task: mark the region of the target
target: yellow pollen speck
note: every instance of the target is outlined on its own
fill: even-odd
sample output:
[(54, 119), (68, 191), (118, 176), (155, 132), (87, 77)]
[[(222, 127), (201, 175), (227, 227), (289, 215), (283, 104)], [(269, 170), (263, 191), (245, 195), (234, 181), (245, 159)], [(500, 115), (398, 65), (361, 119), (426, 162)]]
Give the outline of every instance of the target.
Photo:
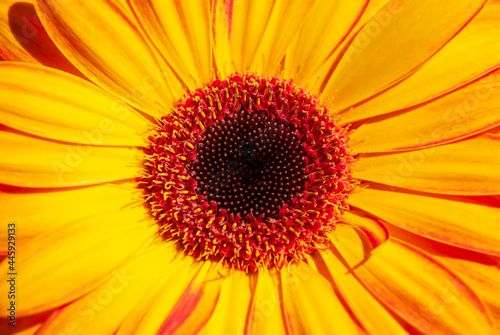
[(205, 126), (200, 119), (197, 119), (197, 122), (200, 128), (204, 130), (205, 128)]

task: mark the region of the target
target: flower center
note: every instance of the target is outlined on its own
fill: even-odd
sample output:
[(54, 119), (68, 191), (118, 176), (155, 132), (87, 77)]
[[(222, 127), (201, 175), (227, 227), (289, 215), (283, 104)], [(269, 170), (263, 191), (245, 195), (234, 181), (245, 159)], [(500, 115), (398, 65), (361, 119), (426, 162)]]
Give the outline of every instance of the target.
[(358, 182), (350, 176), (353, 159), (349, 154), (348, 137), (345, 129), (337, 127), (326, 108), (320, 106), (312, 96), (289, 81), (273, 78), (235, 74), (222, 81), (217, 79), (207, 87), (186, 94), (169, 115), (158, 120), (158, 129), (149, 137), (150, 145), (144, 149), (146, 156), (143, 175), (137, 179), (159, 227), (158, 232), (163, 239), (177, 241), (185, 252), (199, 260), (212, 260), (238, 270), (251, 271), (274, 266), (280, 268), (293, 260), (304, 260), (306, 254), (314, 251), (326, 241), (326, 234), (334, 229), (345, 209), (348, 195)]
[(292, 204), (293, 197), (301, 197), (300, 192), (304, 190), (306, 178), (305, 171), (305, 152), (296, 133), (295, 125), (283, 119), (274, 118), (264, 111), (255, 111), (251, 114), (241, 109), (232, 115), (217, 121), (209, 127), (197, 146), (197, 156), (192, 165), (192, 170), (191, 174), (197, 182), (196, 194), (205, 196), (208, 202), (215, 201), (219, 210), (224, 209), (230, 214), (238, 215), (244, 217), (251, 213), (256, 217), (277, 217), (279, 210), (285, 204)]

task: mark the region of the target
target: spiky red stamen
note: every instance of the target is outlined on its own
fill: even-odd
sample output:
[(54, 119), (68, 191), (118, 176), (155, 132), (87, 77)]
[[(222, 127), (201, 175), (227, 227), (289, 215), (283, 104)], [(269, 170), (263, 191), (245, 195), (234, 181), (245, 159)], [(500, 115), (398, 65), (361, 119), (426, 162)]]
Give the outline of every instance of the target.
[(345, 129), (338, 128), (330, 117), (326, 108), (319, 106), (314, 98), (291, 82), (274, 77), (269, 79), (253, 75), (234, 74), (223, 81), (215, 80), (210, 86), (187, 94), (169, 115), (162, 118), (155, 134), (149, 137), (151, 145), (144, 150), (147, 156), (143, 176), (137, 179), (140, 186), (145, 189), (145, 196), (159, 225), (159, 234), (167, 240), (178, 240), (186, 253), (200, 260), (209, 259), (222, 262), (229, 267), (247, 271), (252, 271), (273, 266), (280, 268), (293, 259), (305, 259), (305, 253), (310, 253), (326, 240), (326, 234), (333, 229), (345, 209), (348, 195), (357, 182), (350, 176), (353, 159), (349, 154)]

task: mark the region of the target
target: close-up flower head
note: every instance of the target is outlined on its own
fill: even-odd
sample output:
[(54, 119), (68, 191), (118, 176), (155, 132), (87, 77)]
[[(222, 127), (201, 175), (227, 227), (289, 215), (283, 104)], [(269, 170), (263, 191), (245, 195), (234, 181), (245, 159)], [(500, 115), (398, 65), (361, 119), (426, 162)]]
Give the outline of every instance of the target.
[(167, 335), (311, 335), (500, 334), (500, 0), (0, 0), (0, 333), (27, 335)]

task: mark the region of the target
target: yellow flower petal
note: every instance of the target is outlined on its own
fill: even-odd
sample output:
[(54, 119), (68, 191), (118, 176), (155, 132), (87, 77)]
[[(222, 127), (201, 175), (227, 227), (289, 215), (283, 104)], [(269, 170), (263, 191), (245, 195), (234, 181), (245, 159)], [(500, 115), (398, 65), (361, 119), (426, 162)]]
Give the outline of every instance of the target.
[(37, 14), (31, 0), (22, 1), (14, 0), (0, 0), (0, 58), (10, 61), (19, 61), (43, 65), (59, 69), (79, 76), (83, 76), (63, 55), (56, 47), (39, 21)]
[(437, 147), (420, 150), (388, 154), (366, 155), (358, 159), (358, 170), (353, 174), (357, 178), (380, 183), (396, 187), (401, 187), (421, 191), (445, 194), (468, 195), (491, 195), (500, 194), (500, 176), (497, 169), (500, 164), (500, 136), (485, 134), (475, 138)]
[(500, 2), (497, 0), (489, 0), (486, 6), (486, 9), (481, 12), (479, 16), (481, 19), (486, 20), (498, 20), (500, 17)]
[[(357, 254), (359, 258), (364, 254), (361, 237), (353, 238), (349, 243), (333, 243), (337, 249), (348, 262), (351, 268), (366, 288), (385, 305), (422, 332), (433, 334), (493, 334), (491, 315), (482, 302), (466, 284), (447, 269), (427, 254), (418, 249), (398, 240), (391, 239), (378, 248), (361, 264), (352, 262), (343, 255)], [(335, 235), (343, 234), (344, 230), (353, 228), (340, 226)]]
[(264, 74), (275, 74), (279, 64), (290, 44), (302, 25), (315, 0), (296, 1), (292, 0), (216, 0), (214, 4), (214, 35), (215, 57), (217, 67), (223, 77), (237, 71), (242, 72), (249, 71)]
[[(41, 235), (17, 251), (15, 269), (18, 273), (19, 283), (17, 301), (17, 316), (32, 315), (62, 305), (75, 299), (90, 291), (103, 280), (105, 276), (118, 266), (140, 248), (148, 240), (152, 240), (153, 230), (148, 228), (148, 223), (144, 221), (148, 214), (140, 208), (132, 210), (125, 210), (89, 217), (65, 226), (60, 229)], [(0, 304), (4, 315), (9, 301), (6, 295), (0, 297)], [(0, 266), (2, 273), (10, 273), (8, 261), (3, 261)], [(8, 282), (3, 280), (0, 284), (0, 290), (6, 291)]]
[(355, 316), (356, 316), (367, 332), (371, 334), (404, 334), (405, 332), (403, 328), (387, 310), (366, 290), (351, 271), (339, 257), (341, 255), (335, 255), (330, 251), (325, 251), (321, 253), (321, 258), (326, 264), (331, 274), (336, 286)]
[(323, 63), (339, 46), (344, 40), (357, 22), (364, 11), (369, 1), (365, 0), (343, 1), (317, 0), (312, 8), (310, 13), (299, 34), (287, 53), (285, 61), (285, 69), (288, 78), (292, 78), (297, 82), (307, 81), (318, 69)]
[(375, 20), (379, 22), (385, 22), (388, 15), (392, 17), (395, 8), (396, 12), (400, 5), (396, 2), (392, 3), (392, 6), (383, 7), (391, 0), (370, 0), (365, 10), (359, 15), (362, 15), (346, 37), (337, 48), (311, 77), (308, 82), (303, 85), (306, 86), (313, 92), (321, 92), (331, 76), (336, 66), (338, 65), (339, 57), (344, 53), (354, 37), (358, 34), (361, 28), (370, 20)]
[(383, 93), (352, 109), (348, 109), (342, 116), (342, 122), (347, 123), (400, 110), (427, 101), (451, 91), (487, 73), (500, 66), (498, 55), (500, 51), (500, 42), (498, 38), (500, 34), (500, 21), (476, 19), (439, 51), (426, 63), (408, 78)]
[(358, 152), (378, 152), (395, 151), (416, 149), (446, 143), (488, 130), (500, 124), (500, 116), (496, 112), (500, 106), (500, 71), (497, 71), (436, 100), (411, 109), (375, 118), (361, 125), (351, 136), (352, 143), (356, 143), (354, 148)]
[[(206, 275), (201, 275), (204, 270), (202, 269), (198, 275), (197, 280), (193, 285), (194, 287), (187, 290), (173, 311), (165, 321), (159, 331), (159, 334), (198, 334), (202, 328), (206, 325), (212, 316), (218, 301), (220, 294), (220, 288), (222, 281), (217, 272), (210, 270)], [(208, 263), (204, 266), (208, 269)]]
[(183, 82), (192, 90), (202, 87), (212, 78), (212, 62), (210, 6), (208, 1), (203, 0), (191, 1), (167, 1), (157, 0), (147, 1), (133, 0), (131, 3), (147, 33), (168, 63), (172, 66)]
[(431, 196), (427, 194), (400, 191), (395, 192), (385, 188), (375, 188), (369, 187), (358, 193), (351, 194), (348, 203), (362, 209), (396, 226), (420, 235), (459, 247), (500, 256), (500, 228), (498, 224), (498, 218), (500, 214), (500, 209), (488, 204), (481, 204), (479, 200), (448, 196)]
[(170, 262), (165, 262), (164, 266), (168, 271), (158, 283), (150, 287), (150, 291), (134, 307), (116, 334), (169, 334), (174, 333), (189, 334), (184, 331), (199, 330), (207, 322), (215, 306), (219, 292), (220, 280), (209, 281), (213, 275), (210, 271), (209, 264), (197, 263), (193, 264), (190, 259), (185, 260), (177, 256)]
[(45, 67), (23, 63), (1, 62), (0, 67), (0, 99), (2, 103), (0, 110), (0, 117), (3, 124), (35, 135), (56, 140), (95, 145), (136, 146), (144, 145), (143, 137), (148, 129), (148, 122), (134, 110), (83, 79), (55, 70)]
[(352, 208), (346, 211), (342, 217), (342, 222), (347, 223), (356, 227), (362, 231), (367, 236), (371, 243), (374, 248), (380, 245), (386, 241), (389, 237), (389, 233), (387, 229), (384, 224), (377, 220), (369, 217), (360, 211)]
[(167, 269), (161, 265), (174, 256), (172, 246), (164, 244), (141, 254), (116, 269), (106, 281), (97, 287), (93, 291), (67, 306), (55, 312), (53, 316), (43, 325), (41, 333), (54, 334), (64, 333), (70, 329), (75, 329), (83, 334), (92, 333), (111, 334), (116, 331), (127, 314), (141, 298), (160, 277)]
[[(0, 189), (0, 202), (2, 206), (0, 218), (3, 222), (14, 222), (16, 226), (16, 238), (20, 243), (24, 243), (41, 234), (82, 218), (119, 209), (133, 201), (135, 189), (131, 186), (106, 184), (98, 186), (54, 191), (43, 190), (39, 191), (22, 191), (15, 189), (7, 191)], [(5, 233), (0, 236), (0, 250), (6, 250), (8, 236), (7, 231), (7, 224), (2, 229)]]
[(498, 296), (498, 289), (497, 280), (500, 276), (500, 259), (492, 256), (446, 244), (412, 233), (407, 230), (401, 229), (390, 224), (387, 224), (392, 236), (415, 246), (431, 254), (437, 260), (442, 263), (456, 274), (469, 285), (478, 296), (485, 302), (492, 314), (497, 328), (500, 326), (500, 300)]
[(125, 13), (114, 2), (102, 0), (94, 0), (88, 1), (78, 0), (72, 1), (70, 6), (65, 1), (50, 0), (36, 0), (36, 7), (41, 20), (49, 35), (65, 55), (81, 72), (98, 85), (132, 105), (154, 116), (160, 116), (164, 113), (161, 109), (169, 106), (171, 102), (180, 97), (173, 97), (167, 86), (166, 77), (172, 78), (171, 74), (165, 67), (161, 67), (143, 39), (134, 23), (130, 21)]
[[(489, 264), (484, 264), (474, 260), (467, 260), (456, 258), (444, 257), (440, 257), (437, 259), (454, 272), (468, 284), (487, 305), (493, 315), (500, 320), (500, 296), (498, 288), (498, 278), (500, 278), (500, 266), (497, 260)], [(500, 323), (496, 325), (499, 327)]]
[(474, 17), (485, 4), (486, 0), (465, 0), (437, 3), (431, 0), (410, 1), (392, 0), (386, 5), (394, 8), (382, 22), (373, 19), (367, 22), (353, 41), (338, 65), (325, 88), (324, 93), (326, 97), (334, 97), (335, 108), (342, 110), (355, 104), (389, 87), (410, 73), (427, 60), (444, 45)]
[(63, 187), (101, 183), (110, 181), (127, 179), (136, 177), (139, 173), (139, 168), (135, 157), (138, 153), (137, 149), (127, 148), (102, 147), (66, 144), (43, 140), (10, 131), (0, 131), (0, 174), (0, 182), (9, 185), (27, 187)]
[(326, 279), (314, 268), (302, 262), (290, 267), (289, 274), (287, 270), (281, 272), (283, 291), (283, 304), (286, 318), (289, 328), (289, 333), (296, 334), (333, 334), (345, 335), (352, 334), (360, 334), (361, 332), (355, 321), (353, 320), (348, 311), (335, 293), (330, 282)]
[(228, 277), (224, 279), (221, 284), (220, 295), (213, 314), (207, 324), (204, 328), (202, 333), (209, 335), (232, 334), (244, 334), (246, 327), (246, 321), (251, 301), (253, 288), (251, 287), (248, 275), (240, 271), (236, 271)]
[(255, 290), (253, 296), (252, 304), (249, 311), (248, 320), (248, 328), (245, 334), (266, 335), (281, 335), (287, 334), (284, 317), (282, 309), (282, 292), (279, 283), (278, 273), (272, 269), (270, 270), (264, 269), (253, 275), (252, 281), (256, 279)]

